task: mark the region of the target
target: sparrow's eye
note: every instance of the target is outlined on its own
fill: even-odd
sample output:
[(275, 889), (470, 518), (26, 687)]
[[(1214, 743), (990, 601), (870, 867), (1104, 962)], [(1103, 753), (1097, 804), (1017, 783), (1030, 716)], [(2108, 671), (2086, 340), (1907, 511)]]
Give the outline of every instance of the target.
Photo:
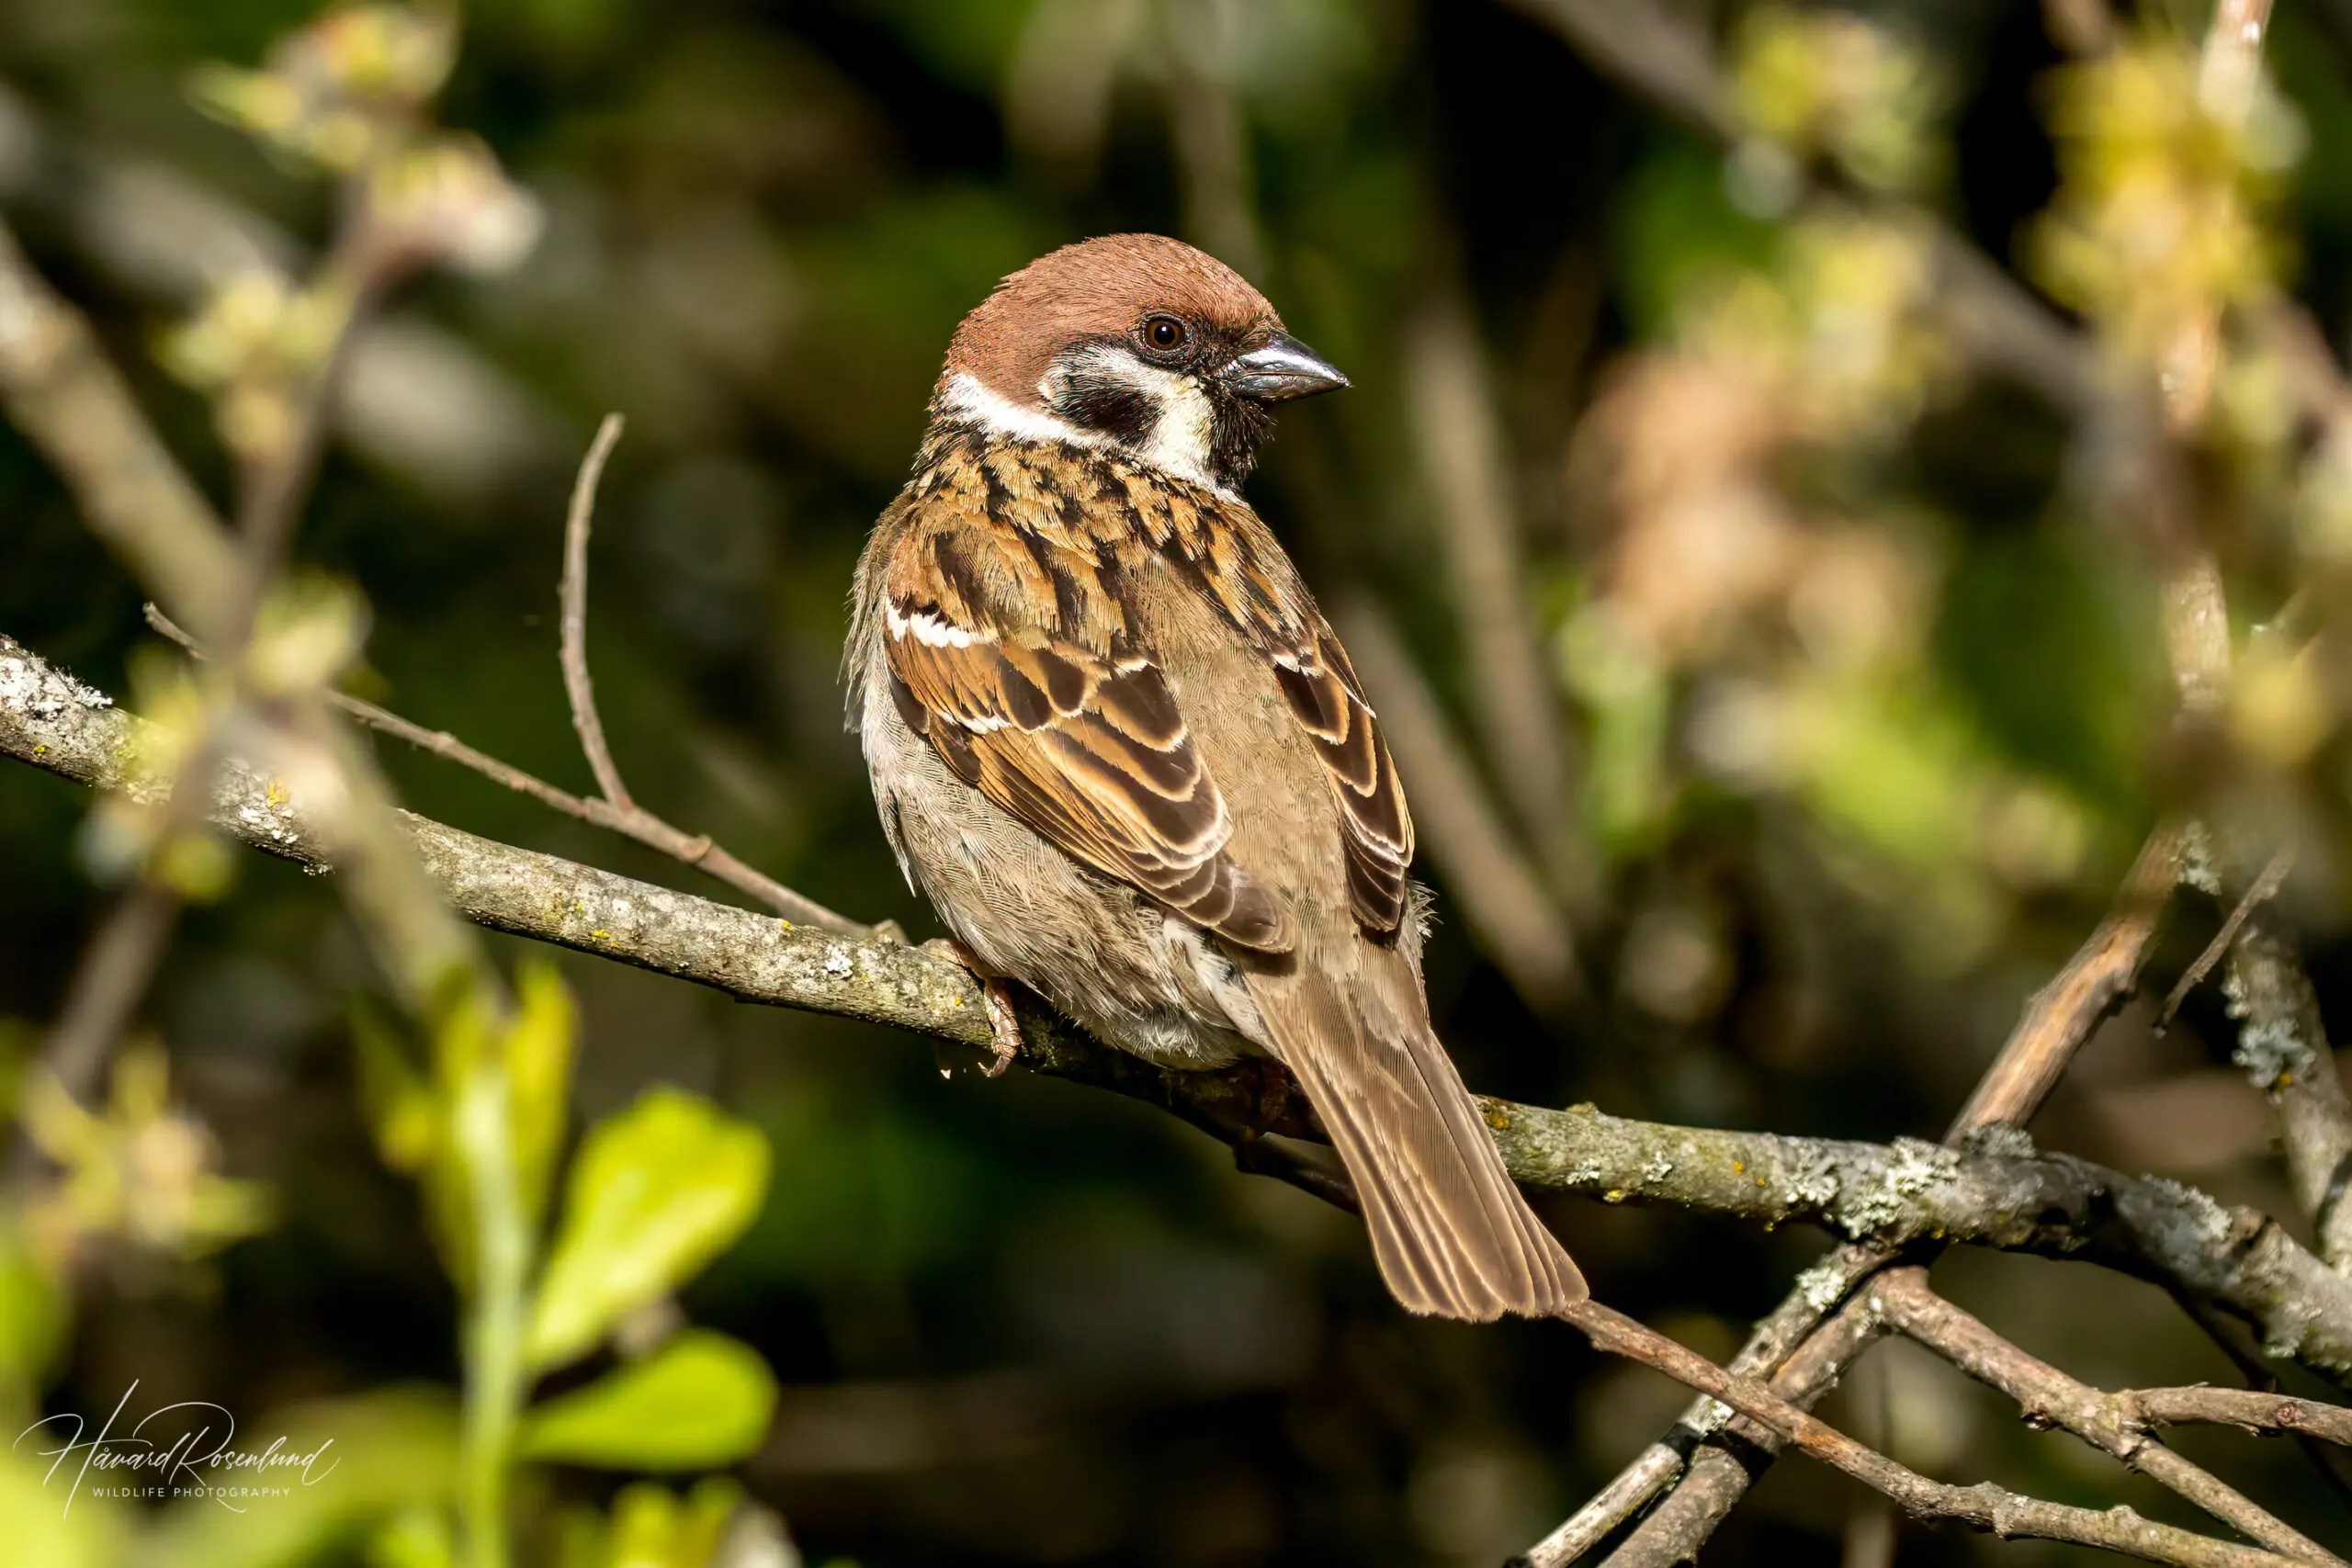
[(1171, 316), (1160, 315), (1152, 317), (1144, 324), (1142, 335), (1146, 344), (1159, 354), (1171, 353), (1182, 347), (1188, 340), (1188, 331), (1182, 321)]

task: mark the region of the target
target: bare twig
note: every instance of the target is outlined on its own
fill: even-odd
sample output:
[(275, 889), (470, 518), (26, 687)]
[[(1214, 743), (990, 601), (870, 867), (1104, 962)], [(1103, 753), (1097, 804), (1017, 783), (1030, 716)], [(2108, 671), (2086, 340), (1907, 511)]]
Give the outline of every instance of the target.
[(2101, 1021), (2132, 993), (2178, 879), (2185, 829), (2178, 822), (2161, 824), (2143, 846), (2109, 912), (2060, 974), (2033, 996), (2021, 1021), (1954, 1121), (1951, 1138), (1960, 1138), (1977, 1129), (2000, 1124), (2022, 1125), (2053, 1089), (2075, 1055)]
[(1547, 1568), (1575, 1562), (1644, 1506), (1679, 1474), (1686, 1463), (1684, 1453), (1665, 1442), (1652, 1443), (1616, 1477), (1554, 1530), (1509, 1564), (1506, 1568)]
[(1248, 118), (1231, 86), (1221, 73), (1203, 69), (1201, 52), (1182, 30), (1198, 25), (1198, 15), (1181, 7), (1161, 7), (1159, 22), (1171, 33), (1163, 53), (1167, 68), (1162, 99), (1180, 182), (1184, 228), (1192, 239), (1247, 276), (1262, 280), (1266, 254), (1254, 206), (1250, 138)]
[[(2177, 873), (2181, 830), (2166, 824), (2145, 843), (2109, 914), (2060, 974), (2035, 996), (1947, 1135), (1947, 1145), (1960, 1144), (1984, 1128), (2027, 1122), (2098, 1023), (2131, 991), (2154, 940)], [(1789, 1296), (1754, 1328), (1733, 1370), (1772, 1378), (1775, 1390), (1803, 1405), (1825, 1393), (1872, 1338), (1867, 1310), (1850, 1298), (1858, 1284), (1896, 1259), (1894, 1249), (1857, 1240), (1837, 1249), (1804, 1275)], [(1751, 1477), (1746, 1462), (1718, 1444), (1699, 1447), (1685, 1467), (1665, 1468), (1658, 1455), (1679, 1455), (1710, 1430), (1703, 1404), (1684, 1412), (1676, 1437), (1645, 1450), (1619, 1479), (1622, 1485), (1637, 1471), (1657, 1478), (1657, 1488), (1679, 1481), (1673, 1501), (1645, 1521), (1613, 1559), (1623, 1568), (1670, 1562), (1694, 1551), (1744, 1493)], [(1597, 1541), (1597, 1535), (1566, 1554), (1528, 1553), (1533, 1568), (1559, 1568)], [(1773, 1444), (1768, 1433), (1743, 1433), (1769, 1453)]]
[(567, 514), (563, 571), (560, 581), (560, 662), (573, 724), (603, 798), (624, 811), (634, 806), (609, 752), (595, 701), (584, 648), (587, 581), (587, 551), (597, 488), (605, 465), (624, 427), (624, 419), (617, 412), (606, 414), (578, 470)]
[(1383, 610), (1367, 600), (1351, 600), (1335, 607), (1340, 626), (1404, 775), (1415, 781), (1414, 818), (1470, 927), (1532, 1009), (1557, 1017), (1580, 996), (1583, 987), (1569, 928), (1552, 897), (1492, 807), (1490, 796), (1458, 745), (1445, 716)]
[(368, 201), (359, 201), (322, 266), (314, 288), (336, 301), (339, 315), (323, 355), (300, 384), (291, 425), (266, 454), (244, 466), (234, 519), (242, 573), (234, 581), (223, 621), (225, 632), (215, 639), (234, 669), (285, 557), (299, 521), (301, 502), (311, 489), (324, 454), (336, 405), (362, 329), (409, 260), (401, 251), (379, 242)]
[(1443, 291), (1419, 312), (1407, 338), (1408, 415), (1437, 520), (1437, 549), (1448, 567), (1454, 614), (1469, 671), (1469, 705), (1501, 795), (1555, 885), (1566, 892), (1578, 873), (1567, 816), (1572, 796), (1567, 743), (1554, 678), (1529, 599), (1518, 509), (1482, 352), (1468, 304), (1456, 285)]
[(2152, 1426), (2228, 1425), (2259, 1435), (2309, 1437), (2339, 1445), (2352, 1446), (2352, 1409), (2293, 1396), (2248, 1389), (2190, 1386), (2130, 1391), (2115, 1394), (2128, 1420)]
[(2250, 914), (2277, 894), (2294, 864), (2294, 852), (2290, 847), (2278, 849), (2256, 881), (2240, 898), (2217, 932), (2168, 993), (2158, 1014), (2157, 1028), (2167, 1028), (2188, 996), (2202, 983), (2233, 946)]
[[(1849, 1508), (1840, 1546), (1840, 1568), (1893, 1568), (1898, 1544), (1900, 1519), (1891, 1499), (1876, 1495), (1857, 1500)], [(1892, 1450), (1892, 1387), (1884, 1359), (1859, 1366), (1851, 1403), (1860, 1440), (1883, 1453)]]
[[(1718, 1442), (1709, 1441), (1695, 1450), (1688, 1472), (1609, 1562), (1665, 1568), (1691, 1558), (1746, 1493), (1754, 1477), (1736, 1455)], [(1815, 1402), (1883, 1333), (1883, 1325), (1860, 1296), (1796, 1343), (1770, 1380), (1774, 1393), (1803, 1405)], [(1867, 1257), (1874, 1269), (1881, 1254), (1874, 1248), (1847, 1247), (1807, 1274), (1829, 1281), (1818, 1293), (1801, 1289), (1753, 1334), (1744, 1356), (1762, 1341), (1796, 1333), (1818, 1321), (1804, 1310), (1846, 1277), (1836, 1273), (1839, 1262)], [(1770, 1429), (1740, 1418), (1727, 1425), (1757, 1454), (1777, 1453), (1782, 1439)], [(1686, 1424), (1687, 1442), (1702, 1442), (1724, 1425), (1715, 1407), (1702, 1401), (1700, 1419)]]
[[(2198, 90), (2204, 110), (2215, 120), (2233, 129), (2243, 125), (2250, 111), (2260, 68), (2260, 53), (2272, 9), (2271, 0), (2217, 0), (2201, 46)], [(2219, 361), (2219, 312), (2208, 311), (2185, 325), (2167, 353), (2161, 377), (2170, 422), (2176, 430), (2189, 428), (2202, 421)]]
[[(2189, 1292), (2169, 1288), (2174, 1302), (2236, 1369), (2247, 1385), (2246, 1389), (2220, 1391), (2261, 1398), (2280, 1397), (2277, 1370), (2265, 1361), (2246, 1325)], [(2346, 1505), (2352, 1505), (2352, 1455), (2319, 1438), (2298, 1430), (2288, 1434), (2312, 1468)]]
[(1700, 23), (1657, 5), (1620, 0), (1513, 0), (1519, 8), (1555, 29), (1594, 66), (1636, 91), (1673, 118), (1721, 141), (1736, 141), (1741, 130), (1729, 93), (1718, 72), (1706, 33)]
[[(331, 689), (324, 694), (328, 704), (364, 724), (531, 797), (567, 816), (620, 833), (695, 868), (767, 904), (786, 919), (850, 935), (865, 935), (870, 928), (839, 914), (750, 867), (705, 835), (688, 835), (639, 807), (617, 807), (604, 800), (578, 796), (474, 748), (447, 731), (428, 729), (376, 705)], [(152, 603), (144, 611), (149, 626), (198, 659), (209, 657), (198, 643)]]
[[(1939, 1353), (1960, 1370), (2016, 1399), (2028, 1422), (2062, 1427), (2190, 1502), (2245, 1537), (2297, 1561), (2334, 1568), (2346, 1568), (2343, 1560), (2147, 1434), (2144, 1416), (2127, 1395), (2109, 1394), (2087, 1386), (2017, 1347), (1932, 1291), (1924, 1269), (1915, 1266), (1887, 1270), (1869, 1287), (1874, 1307), (1892, 1326)], [(2336, 1417), (2352, 1424), (2352, 1411), (2337, 1411)]]
[(1930, 1481), (1822, 1423), (1751, 1378), (1726, 1371), (1694, 1352), (1598, 1303), (1586, 1302), (1562, 1314), (1603, 1350), (1641, 1361), (1731, 1407), (1799, 1450), (1890, 1497), (1915, 1517), (1955, 1523), (2006, 1538), (2030, 1537), (2095, 1546), (2153, 1562), (2210, 1568), (2251, 1568), (2295, 1561), (2267, 1551), (2223, 1542), (2142, 1518), (2128, 1506), (2095, 1511), (2020, 1496), (1987, 1483), (1963, 1487)]

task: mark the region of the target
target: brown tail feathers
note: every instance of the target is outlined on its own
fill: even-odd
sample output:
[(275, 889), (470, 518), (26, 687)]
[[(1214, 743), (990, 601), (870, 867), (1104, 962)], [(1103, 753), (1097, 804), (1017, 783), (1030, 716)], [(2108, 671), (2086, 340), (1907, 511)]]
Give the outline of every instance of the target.
[(1283, 1064), (1294, 1073), (1328, 1129), (1358, 1192), (1382, 1276), (1399, 1303), (1414, 1313), (1483, 1321), (1509, 1313), (1546, 1317), (1586, 1299), (1589, 1292), (1577, 1268), (1530, 1208), (1510, 1179), (1486, 1125), (1415, 996), (1388, 994), (1411, 986), (1400, 961), (1393, 976), (1376, 966), (1350, 984), (1309, 973), (1251, 987)]

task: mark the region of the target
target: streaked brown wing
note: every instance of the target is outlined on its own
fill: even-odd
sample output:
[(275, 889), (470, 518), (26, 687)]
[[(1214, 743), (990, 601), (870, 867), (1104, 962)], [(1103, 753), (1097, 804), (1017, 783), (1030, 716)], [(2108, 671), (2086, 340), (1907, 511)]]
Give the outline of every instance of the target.
[(1272, 654), (1276, 678), (1298, 723), (1310, 735), (1328, 771), (1333, 795), (1340, 805), (1351, 913), (1364, 930), (1386, 936), (1399, 929), (1407, 899), (1407, 876), (1414, 851), (1414, 829), (1396, 767), (1354, 671), (1336, 636), (1317, 620), (1309, 648)]
[[(1114, 605), (1088, 604), (1084, 582), (1056, 581), (1055, 546), (1020, 533), (968, 524), (944, 530), (912, 529), (891, 557), (884, 582), (884, 645), (899, 711), (961, 778), (1084, 864), (1136, 886), (1193, 921), (1246, 947), (1285, 952), (1294, 941), (1286, 913), (1226, 852), (1233, 829), (1225, 801), (1194, 745), (1161, 669), (1104, 626), (1069, 627), (1078, 637), (1012, 621), (1007, 604), (1060, 603), (1064, 617), (1118, 614)], [(1004, 592), (1032, 573), (1043, 574), (1044, 597)]]

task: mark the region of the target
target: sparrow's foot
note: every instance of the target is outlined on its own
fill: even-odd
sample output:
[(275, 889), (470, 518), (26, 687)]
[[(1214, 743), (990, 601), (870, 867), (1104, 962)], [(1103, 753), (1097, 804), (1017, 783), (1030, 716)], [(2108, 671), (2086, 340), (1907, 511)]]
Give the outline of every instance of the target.
[(980, 987), (992, 1036), (991, 1048), (993, 1058), (984, 1071), (986, 1077), (993, 1078), (1003, 1075), (1022, 1051), (1023, 1036), (1010, 982), (989, 972), (972, 951), (957, 941), (943, 938), (925, 942), (925, 948), (940, 953), (971, 973)]

